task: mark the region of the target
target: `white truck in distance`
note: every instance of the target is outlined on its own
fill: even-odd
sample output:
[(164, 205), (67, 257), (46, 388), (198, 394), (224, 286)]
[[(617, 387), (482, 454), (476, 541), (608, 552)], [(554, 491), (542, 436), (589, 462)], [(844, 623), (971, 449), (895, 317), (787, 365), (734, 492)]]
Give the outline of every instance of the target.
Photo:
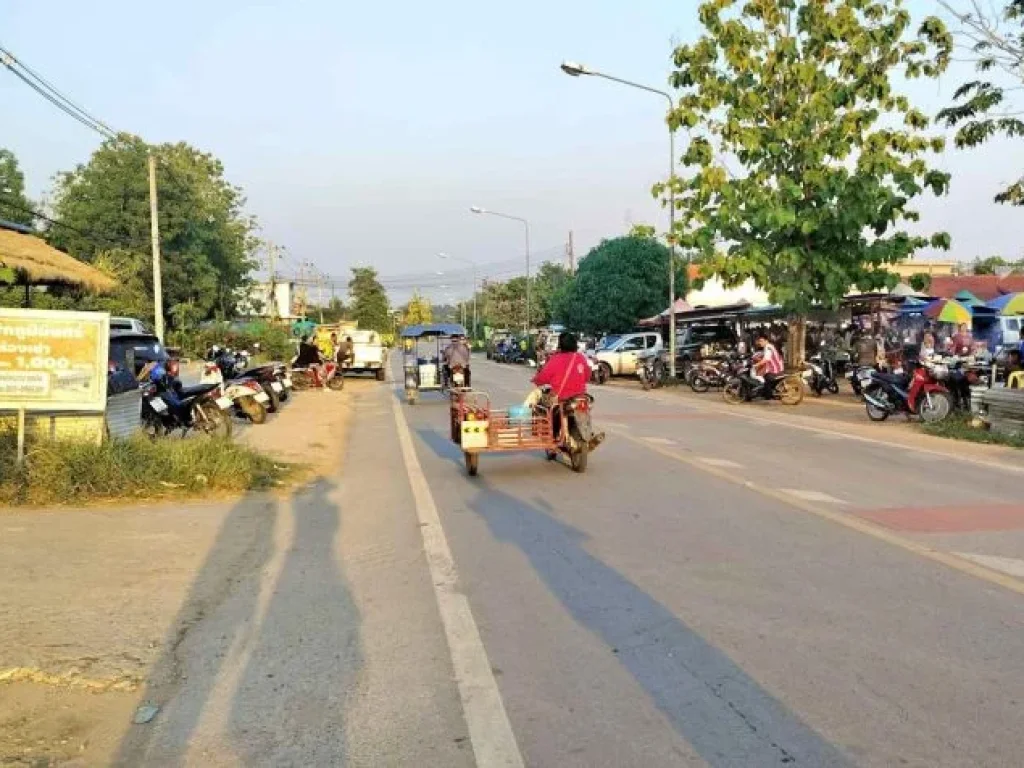
[(342, 339), (346, 337), (351, 337), (353, 344), (353, 359), (351, 364), (346, 368), (346, 372), (373, 373), (378, 381), (384, 381), (387, 358), (387, 351), (379, 333), (372, 330), (362, 330), (355, 329), (342, 331), (340, 335)]

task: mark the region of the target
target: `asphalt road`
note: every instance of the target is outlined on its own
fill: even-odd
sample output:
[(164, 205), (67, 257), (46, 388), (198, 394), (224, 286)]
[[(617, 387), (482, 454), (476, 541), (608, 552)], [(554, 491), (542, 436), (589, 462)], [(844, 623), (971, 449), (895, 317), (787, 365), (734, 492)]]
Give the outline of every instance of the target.
[[(483, 456), (478, 479), (468, 478), (447, 433), (446, 403), (427, 394), (414, 408), (402, 406), (525, 764), (538, 766), (807, 765), (1019, 766), (1024, 751), (1024, 596), (1007, 575), (1024, 563), (1024, 509), (1019, 492), (1022, 474), (935, 455), (747, 418), (751, 411), (722, 415), (713, 396), (707, 409), (664, 394), (607, 388), (597, 389), (596, 420), (611, 433), (583, 477), (533, 454)], [(474, 367), (474, 387), (489, 391), (497, 405), (521, 400), (527, 389), (528, 370), (479, 362)]]
[[(785, 420), (786, 415), (633, 388), (597, 388), (596, 422), (610, 433), (583, 476), (536, 454), (483, 455), (478, 478), (467, 477), (460, 451), (449, 441), (447, 400), (427, 392), (413, 408), (404, 404), (394, 383), (352, 389), (353, 411), (340, 471), (283, 499), (251, 499), (217, 511), (223, 519), (151, 667), (142, 697), (162, 707), (151, 724), (130, 726), (114, 758), (122, 765), (595, 766), (1020, 766), (1024, 744), (1024, 505), (1020, 500), (1021, 469), (961, 460), (937, 450), (915, 450)], [(474, 384), (501, 405), (522, 401), (530, 371), (474, 360)], [(204, 520), (214, 507), (186, 511)]]

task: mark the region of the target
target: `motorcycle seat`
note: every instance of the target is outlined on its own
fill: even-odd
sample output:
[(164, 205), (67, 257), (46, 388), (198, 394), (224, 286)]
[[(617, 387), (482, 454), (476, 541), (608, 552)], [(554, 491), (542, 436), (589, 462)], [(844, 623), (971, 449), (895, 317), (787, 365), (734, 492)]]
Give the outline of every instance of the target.
[(218, 384), (209, 383), (190, 386), (183, 386), (179, 391), (180, 396), (183, 398), (195, 397), (206, 394), (217, 388)]
[(900, 374), (881, 372), (877, 372), (873, 375), (879, 379), (886, 382), (900, 386), (905, 386), (909, 381), (909, 377), (905, 374)]

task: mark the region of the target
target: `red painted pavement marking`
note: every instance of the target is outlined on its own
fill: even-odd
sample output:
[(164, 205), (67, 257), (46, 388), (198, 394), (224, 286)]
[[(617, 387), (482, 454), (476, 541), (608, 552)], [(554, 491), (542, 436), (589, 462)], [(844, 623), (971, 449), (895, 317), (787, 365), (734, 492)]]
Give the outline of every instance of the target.
[(986, 531), (1024, 529), (1024, 504), (995, 504), (988, 505), (894, 508), (852, 512), (857, 516), (894, 530), (927, 533)]

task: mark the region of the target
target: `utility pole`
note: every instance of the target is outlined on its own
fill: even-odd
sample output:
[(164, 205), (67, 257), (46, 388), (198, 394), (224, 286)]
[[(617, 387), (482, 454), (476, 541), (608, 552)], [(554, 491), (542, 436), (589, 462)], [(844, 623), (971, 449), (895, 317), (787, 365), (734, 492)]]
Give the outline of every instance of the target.
[(324, 275), (318, 271), (317, 279), (318, 285), (318, 299), (320, 323), (323, 324), (323, 292), (324, 284), (323, 286)]
[(160, 250), (156, 172), (156, 157), (151, 149), (148, 154), (149, 191), (150, 203), (153, 282), (155, 332), (160, 341), (164, 341), (164, 327), (162, 291), (161, 256)]
[(575, 274), (575, 260), (574, 247), (573, 232), (571, 229), (568, 235), (568, 240), (566, 248), (566, 252), (568, 265), (568, 270), (570, 274)]
[(276, 270), (277, 246), (271, 242), (267, 242), (267, 251), (269, 279), (269, 301), (270, 305), (269, 312), (271, 322), (279, 318), (276, 288)]

